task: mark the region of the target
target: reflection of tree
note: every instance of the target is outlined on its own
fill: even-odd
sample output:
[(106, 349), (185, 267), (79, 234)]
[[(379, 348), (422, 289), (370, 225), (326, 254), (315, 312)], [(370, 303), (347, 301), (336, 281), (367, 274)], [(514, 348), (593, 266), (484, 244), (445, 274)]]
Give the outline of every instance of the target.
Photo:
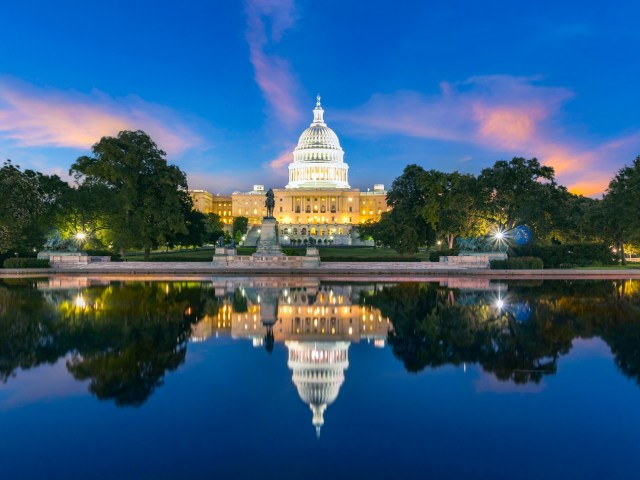
[[(31, 288), (0, 289), (0, 304), (4, 305), (4, 295), (10, 297), (7, 301), (16, 314), (13, 331), (6, 335), (5, 329), (0, 335), (1, 373), (5, 379), (17, 368), (28, 368), (46, 362), (52, 362), (72, 351), (72, 356), (67, 363), (68, 369), (78, 380), (90, 380), (90, 391), (102, 399), (113, 399), (117, 405), (141, 405), (162, 382), (165, 371), (173, 371), (184, 361), (191, 325), (203, 312), (217, 311), (217, 305), (206, 285), (198, 283), (124, 283), (91, 288), (76, 294), (58, 293), (59, 299), (53, 305), (44, 301), (41, 293)], [(4, 307), (0, 307), (0, 325), (7, 322)]]
[(41, 295), (33, 287), (31, 281), (0, 282), (0, 380), (5, 383), (18, 368), (28, 369), (43, 363), (54, 363), (61, 355), (51, 340), (50, 334), (56, 315)]
[(234, 312), (239, 313), (244, 313), (248, 311), (248, 307), (247, 300), (243, 292), (238, 288), (236, 288), (233, 295), (233, 308)]
[(514, 303), (520, 302), (532, 310), (530, 317), (524, 321), (518, 320), (512, 309), (499, 310), (493, 305), (494, 297), (490, 292), (461, 295), (427, 284), (404, 284), (383, 288), (365, 300), (391, 319), (394, 328), (387, 338), (395, 356), (402, 360), (408, 372), (417, 372), (427, 367), (436, 367), (447, 364), (478, 363), (487, 371), (494, 373), (498, 379), (513, 381), (517, 383), (539, 382), (544, 374), (555, 373), (559, 357), (569, 352), (574, 338), (599, 336), (609, 343), (615, 356), (616, 363), (625, 374), (640, 380), (640, 314), (640, 298), (638, 282), (547, 282), (540, 286), (515, 286), (509, 289), (509, 300)]

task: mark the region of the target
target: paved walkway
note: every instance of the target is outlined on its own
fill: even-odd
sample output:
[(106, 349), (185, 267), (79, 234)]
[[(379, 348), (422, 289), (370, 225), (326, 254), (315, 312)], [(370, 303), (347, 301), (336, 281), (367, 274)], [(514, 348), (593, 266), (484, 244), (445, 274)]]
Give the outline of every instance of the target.
[(0, 276), (44, 274), (80, 274), (99, 275), (103, 274), (130, 275), (160, 274), (165, 275), (240, 275), (244, 276), (261, 275), (272, 275), (335, 276), (343, 277), (360, 276), (373, 277), (382, 276), (437, 277), (448, 276), (478, 276), (498, 279), (517, 278), (529, 278), (550, 279), (554, 278), (573, 279), (598, 278), (602, 279), (629, 278), (640, 279), (640, 270), (571, 270), (567, 269), (549, 270), (495, 270), (459, 267), (452, 267), (445, 264), (432, 262), (323, 262), (318, 267), (306, 268), (278, 267), (225, 267), (215, 266), (208, 262), (112, 262), (44, 269), (0, 269)]

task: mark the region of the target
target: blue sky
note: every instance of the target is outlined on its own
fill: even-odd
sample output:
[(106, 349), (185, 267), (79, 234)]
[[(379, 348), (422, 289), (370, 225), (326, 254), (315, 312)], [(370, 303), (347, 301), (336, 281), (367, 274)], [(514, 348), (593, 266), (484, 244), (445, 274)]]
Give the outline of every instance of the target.
[(287, 167), (299, 135), (311, 122), (316, 92), (321, 92), (327, 122), (337, 133), (345, 150), (352, 187), (366, 188), (377, 182), (389, 185), (409, 162), (429, 168), (477, 173), (499, 159), (534, 156), (555, 167), (559, 181), (575, 190), (592, 196), (602, 192), (614, 172), (640, 154), (640, 35), (637, 28), (640, 4), (632, 1), (600, 2), (514, 2), (279, 0), (213, 1), (58, 1), (4, 2), (0, 9), (0, 158), (10, 158), (22, 166), (62, 174), (103, 135), (114, 135), (123, 128), (146, 130), (168, 154), (168, 159), (187, 172), (190, 186), (220, 193), (249, 189), (254, 182), (280, 188), (287, 182)]

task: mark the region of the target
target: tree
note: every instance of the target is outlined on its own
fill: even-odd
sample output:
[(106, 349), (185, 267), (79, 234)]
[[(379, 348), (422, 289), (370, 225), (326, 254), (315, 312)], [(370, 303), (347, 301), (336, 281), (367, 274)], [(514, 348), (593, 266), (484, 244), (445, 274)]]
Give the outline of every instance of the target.
[(378, 241), (393, 248), (401, 254), (408, 254), (415, 253), (420, 246), (433, 244), (435, 240), (435, 232), (431, 225), (422, 216), (427, 200), (423, 187), (427, 173), (423, 168), (417, 165), (409, 165), (404, 169), (403, 174), (395, 179), (387, 194), (387, 203), (393, 210), (383, 213), (380, 220), (375, 227), (361, 230), (361, 234), (369, 235)]
[(620, 170), (611, 181), (600, 206), (599, 224), (601, 229), (605, 232), (614, 243), (619, 254), (623, 265), (625, 264), (624, 247), (625, 243), (637, 242), (640, 238), (640, 155), (629, 165)]
[(224, 236), (225, 231), (223, 221), (222, 223), (220, 215), (213, 213), (207, 213), (205, 219), (205, 242), (213, 244), (222, 236)]
[(483, 216), (480, 205), (476, 178), (471, 174), (447, 173), (431, 170), (422, 177), (421, 186), (424, 192), (425, 203), (422, 213), (424, 220), (428, 222), (438, 235), (447, 239), (448, 247), (453, 249), (455, 237), (466, 237), (482, 235), (487, 233), (488, 227), (487, 223)]
[(19, 167), (7, 161), (0, 170), (0, 253), (15, 250), (21, 253), (41, 248), (47, 233), (60, 219), (72, 189), (56, 175), (47, 175), (30, 170), (21, 171)]
[(241, 235), (244, 235), (246, 233), (248, 226), (248, 217), (239, 216), (234, 218), (232, 226), (232, 234), (235, 238), (237, 232), (241, 232)]
[(485, 208), (485, 218), (492, 223), (496, 224), (505, 229), (511, 229), (518, 225), (528, 225), (537, 235), (542, 236), (548, 233), (549, 222), (554, 210), (554, 194), (556, 187), (553, 167), (542, 166), (536, 158), (529, 160), (519, 157), (508, 161), (497, 161), (492, 168), (483, 169), (478, 179), (481, 195)]
[(120, 251), (123, 256), (126, 248), (143, 248), (147, 259), (151, 249), (163, 245), (176, 235), (187, 233), (184, 215), (184, 198), (187, 194), (186, 175), (176, 166), (167, 164), (164, 151), (160, 150), (147, 134), (141, 131), (122, 131), (115, 137), (104, 137), (92, 147), (93, 157), (85, 156), (79, 157), (71, 167), (70, 172), (81, 185), (102, 186), (108, 193), (105, 218), (109, 231), (109, 239)]

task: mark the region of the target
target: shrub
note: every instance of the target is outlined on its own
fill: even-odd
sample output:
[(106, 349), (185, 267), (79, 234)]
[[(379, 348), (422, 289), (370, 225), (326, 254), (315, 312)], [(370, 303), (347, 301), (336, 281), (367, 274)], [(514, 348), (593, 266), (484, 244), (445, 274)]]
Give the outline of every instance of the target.
[(490, 269), (496, 269), (515, 270), (524, 269), (543, 269), (544, 264), (542, 259), (535, 257), (512, 257), (505, 260), (492, 260), (490, 263)]
[(32, 258), (27, 258), (13, 257), (11, 258), (7, 258), (3, 263), (4, 268), (49, 268), (49, 261), (40, 259)]
[(543, 246), (537, 245), (527, 245), (513, 248), (513, 252), (517, 257), (531, 256), (538, 257), (542, 259), (546, 268), (569, 268), (577, 266), (610, 265), (618, 264), (618, 260), (608, 245), (592, 243), (584, 243), (582, 244), (567, 244)]
[(299, 248), (283, 247), (282, 250), (283, 253), (288, 256), (305, 256), (306, 254), (306, 249)]

